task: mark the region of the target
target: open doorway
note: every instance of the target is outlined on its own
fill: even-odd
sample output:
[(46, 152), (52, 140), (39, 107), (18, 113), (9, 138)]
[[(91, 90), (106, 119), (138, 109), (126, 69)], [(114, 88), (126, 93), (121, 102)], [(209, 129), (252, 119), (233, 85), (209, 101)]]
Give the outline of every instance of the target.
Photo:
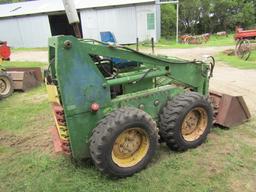
[[(73, 28), (68, 22), (68, 20), (66, 14), (59, 14), (57, 15), (49, 15), (49, 20), (51, 31), (52, 36), (59, 35), (71, 35), (75, 36), (75, 34)], [(80, 23), (79, 25), (81, 33), (82, 32), (82, 28)], [(79, 16), (80, 19), (80, 14), (78, 14)]]

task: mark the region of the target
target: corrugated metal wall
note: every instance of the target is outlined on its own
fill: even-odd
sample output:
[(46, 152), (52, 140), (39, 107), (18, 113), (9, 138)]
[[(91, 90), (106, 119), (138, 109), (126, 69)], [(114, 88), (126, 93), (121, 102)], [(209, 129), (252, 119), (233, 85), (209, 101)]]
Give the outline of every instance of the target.
[[(94, 9), (82, 10), (80, 13), (83, 32), (83, 36), (86, 38), (92, 38), (100, 40), (100, 32), (106, 31), (110, 31), (114, 33), (118, 43), (123, 44), (135, 43), (137, 36), (141, 42), (142, 41), (148, 40), (152, 37), (159, 40), (160, 35), (158, 35), (158, 29), (159, 25), (156, 25), (157, 17), (158, 17), (157, 10), (155, 5), (136, 5), (138, 6), (133, 6), (117, 8), (99, 9)], [(147, 15), (154, 13), (154, 29), (148, 29), (147, 24)]]
[[(151, 5), (134, 5), (132, 6), (96, 9), (88, 9), (80, 11), (82, 29), (84, 38), (92, 38), (100, 40), (100, 32), (105, 31), (110, 31), (114, 33), (118, 43), (123, 44), (127, 44), (136, 43), (136, 38), (138, 37), (140, 41), (148, 40), (153, 36), (157, 41), (160, 37), (160, 11), (158, 5)], [(48, 39), (51, 35), (49, 20), (47, 15), (30, 15), (32, 16), (16, 17), (0, 19), (0, 40), (4, 41), (8, 41), (8, 44), (13, 47), (47, 47)], [(152, 29), (152, 22), (150, 29), (148, 25), (148, 14), (154, 14), (154, 17), (149, 17), (154, 19), (153, 23), (154, 29)]]
[(35, 15), (31, 16), (17, 17), (14, 18), (0, 19), (0, 40), (5, 41), (7, 41), (10, 46), (13, 47), (47, 47), (48, 41), (48, 37), (52, 35), (51, 34), (48, 17), (47, 15)]
[(158, 41), (161, 37), (161, 7), (160, 7), (161, 5), (159, 4), (157, 5), (155, 5), (156, 11), (156, 38)]

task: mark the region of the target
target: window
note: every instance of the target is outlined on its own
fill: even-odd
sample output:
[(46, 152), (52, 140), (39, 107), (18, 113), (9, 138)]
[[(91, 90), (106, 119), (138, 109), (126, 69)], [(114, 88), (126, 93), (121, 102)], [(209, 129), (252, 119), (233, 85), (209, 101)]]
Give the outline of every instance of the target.
[(147, 16), (147, 29), (150, 30), (154, 30), (155, 28), (155, 17), (154, 13), (148, 13)]

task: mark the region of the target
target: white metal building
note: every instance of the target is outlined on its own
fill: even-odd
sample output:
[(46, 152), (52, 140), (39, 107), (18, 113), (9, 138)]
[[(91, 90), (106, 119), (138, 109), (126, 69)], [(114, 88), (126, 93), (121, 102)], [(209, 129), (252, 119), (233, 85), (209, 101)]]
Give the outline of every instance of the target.
[[(156, 40), (160, 38), (160, 6), (155, 4), (155, 0), (74, 0), (81, 22), (81, 27), (84, 38), (92, 38), (100, 40), (100, 32), (109, 31), (113, 32), (118, 43), (123, 44), (128, 44), (135, 43), (138, 36), (140, 42), (141, 41), (147, 40), (153, 37)], [(74, 33), (68, 24), (67, 19), (64, 13), (64, 8), (61, 0), (38, 0), (28, 2), (0, 5), (0, 40), (4, 41), (8, 41), (8, 44), (13, 47), (47, 47), (48, 37), (53, 35), (68, 34)]]

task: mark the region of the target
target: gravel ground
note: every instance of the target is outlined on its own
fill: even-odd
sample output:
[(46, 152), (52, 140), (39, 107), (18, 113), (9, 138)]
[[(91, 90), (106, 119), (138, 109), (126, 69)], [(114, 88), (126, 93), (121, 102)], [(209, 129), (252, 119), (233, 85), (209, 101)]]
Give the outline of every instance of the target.
[[(214, 76), (211, 80), (210, 87), (213, 90), (221, 92), (238, 96), (239, 95), (244, 96), (249, 108), (254, 116), (256, 113), (256, 70), (243, 70), (230, 67), (224, 63), (220, 62), (217, 62), (215, 67)], [(210, 55), (214, 56), (218, 53), (227, 49), (231, 48), (233, 47), (208, 47), (204, 48), (179, 49), (157, 49), (156, 54), (172, 56), (189, 59), (201, 59), (205, 55)], [(13, 61), (32, 61), (47, 62), (48, 53), (45, 51), (19, 51), (13, 53), (11, 59)], [(143, 49), (142, 51), (146, 52), (150, 52), (150, 49)]]
[(44, 62), (48, 62), (48, 52), (46, 51), (16, 51), (12, 53), (11, 57), (11, 61), (31, 61)]

